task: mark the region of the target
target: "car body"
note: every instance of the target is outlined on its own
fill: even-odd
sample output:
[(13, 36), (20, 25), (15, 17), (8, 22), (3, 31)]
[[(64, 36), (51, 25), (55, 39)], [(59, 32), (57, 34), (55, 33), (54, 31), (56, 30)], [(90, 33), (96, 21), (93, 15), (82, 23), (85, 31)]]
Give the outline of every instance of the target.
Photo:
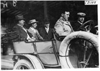
[[(90, 46), (92, 47), (87, 49), (91, 50), (91, 48), (95, 48), (95, 50), (93, 50), (94, 55), (97, 56), (94, 58), (98, 59), (98, 45), (97, 38), (94, 34), (86, 32), (81, 31), (75, 32), (74, 32), (69, 35), (65, 37), (64, 37), (62, 41), (56, 40), (56, 39), (48, 41), (41, 41), (25, 42), (26, 41), (13, 42), (15, 54), (14, 55), (14, 60), (15, 62), (14, 69), (23, 69), (21, 68), (28, 69), (32, 69), (36, 68), (39, 69), (48, 67), (52, 68), (56, 67), (54, 68), (75, 68), (96, 67), (99, 65), (94, 63), (95, 66), (83, 65), (85, 66), (81, 67), (80, 66), (78, 63), (78, 57), (79, 59), (78, 55), (74, 54), (78, 52), (76, 52), (72, 49), (71, 49), (69, 45), (70, 45), (72, 40), (76, 38), (84, 39), (87, 40), (92, 43), (94, 47)], [(87, 53), (91, 55), (91, 52), (89, 51), (88, 52), (90, 53)], [(24, 65), (27, 64), (25, 65), (27, 66), (20, 65), (24, 63)], [(89, 57), (89, 55), (86, 56)], [(88, 59), (89, 58), (85, 59), (88, 60)], [(84, 56), (83, 54), (82, 56)], [(96, 63), (98, 63), (97, 61)]]
[(93, 34), (89, 32), (83, 31), (75, 31), (77, 32), (73, 32), (66, 36), (56, 36), (56, 34), (54, 34), (54, 38), (53, 40), (43, 41), (30, 41), (32, 42), (24, 41), (11, 41), (12, 45), (13, 45), (12, 48), (14, 52), (14, 54), (9, 54), (13, 56), (14, 65), (13, 69), (36, 69), (53, 68), (84, 68), (97, 67), (99, 66), (98, 62), (99, 64), (98, 51), (99, 53), (98, 48), (98, 35)]

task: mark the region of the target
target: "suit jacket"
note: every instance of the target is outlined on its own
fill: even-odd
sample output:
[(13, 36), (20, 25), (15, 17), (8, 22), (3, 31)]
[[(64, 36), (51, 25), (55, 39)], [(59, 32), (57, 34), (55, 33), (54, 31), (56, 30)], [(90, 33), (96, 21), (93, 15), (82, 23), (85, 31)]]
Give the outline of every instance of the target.
[(56, 33), (60, 36), (65, 36), (69, 34), (73, 31), (72, 27), (70, 23), (70, 21), (66, 21), (62, 18), (60, 18), (60, 20), (59, 18), (54, 26)]
[(14, 29), (13, 27), (15, 33), (17, 34), (15, 36), (19, 37), (16, 39), (22, 40), (26, 40), (27, 38), (27, 32), (24, 30), (23, 29), (21, 26), (17, 25), (15, 27), (14, 25)]
[(52, 40), (53, 38), (53, 29), (51, 28), (49, 28), (48, 34), (46, 31), (44, 27), (43, 28), (39, 28), (38, 30), (40, 34), (43, 38), (45, 40)]
[(28, 33), (29, 31), (32, 35), (32, 37), (33, 37), (37, 40), (43, 40), (43, 39), (40, 35), (37, 29), (35, 29), (31, 27), (28, 29)]
[(78, 21), (74, 22), (71, 22), (71, 24), (73, 28), (74, 31), (79, 31), (79, 29), (81, 25)]
[[(95, 24), (93, 20), (89, 20), (85, 21), (85, 22), (81, 24), (81, 23), (77, 21), (71, 24), (75, 32), (76, 31), (81, 31), (79, 30), (83, 31), (87, 31), (86, 30), (84, 27), (86, 26), (84, 24), (86, 24), (90, 25), (91, 29), (90, 27), (91, 31), (94, 25)], [(81, 26), (83, 25), (84, 25), (85, 26)]]

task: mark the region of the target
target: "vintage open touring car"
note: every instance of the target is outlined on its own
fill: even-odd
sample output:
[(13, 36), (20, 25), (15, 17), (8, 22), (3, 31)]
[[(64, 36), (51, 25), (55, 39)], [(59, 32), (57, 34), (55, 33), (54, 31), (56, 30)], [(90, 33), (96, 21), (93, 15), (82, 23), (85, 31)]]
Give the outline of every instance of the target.
[(53, 40), (45, 41), (33, 41), (29, 42), (25, 41), (15, 41), (11, 42), (13, 43), (13, 48), (14, 54), (11, 55), (13, 55), (14, 67), (13, 69), (41, 69), (49, 67), (52, 68), (86, 68), (97, 67), (99, 66), (98, 62), (99, 64), (98, 51), (98, 38), (97, 38), (98, 36), (89, 32), (79, 31), (75, 32), (73, 32), (67, 36), (61, 36), (57, 37), (55, 33), (54, 35), (54, 39)]

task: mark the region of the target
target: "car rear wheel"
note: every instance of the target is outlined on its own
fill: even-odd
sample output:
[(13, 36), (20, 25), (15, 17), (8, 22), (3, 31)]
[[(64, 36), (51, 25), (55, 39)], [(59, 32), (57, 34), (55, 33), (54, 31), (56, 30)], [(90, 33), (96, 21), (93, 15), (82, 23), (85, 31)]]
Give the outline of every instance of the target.
[(15, 64), (14, 69), (20, 70), (25, 69), (34, 69), (34, 68), (31, 63), (27, 60), (23, 59), (19, 60), (17, 60), (19, 61)]

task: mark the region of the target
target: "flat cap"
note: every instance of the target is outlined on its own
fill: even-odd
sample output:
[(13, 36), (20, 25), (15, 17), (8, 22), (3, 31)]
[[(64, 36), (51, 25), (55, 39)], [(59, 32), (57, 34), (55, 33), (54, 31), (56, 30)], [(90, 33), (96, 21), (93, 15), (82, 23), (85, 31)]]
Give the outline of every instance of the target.
[(82, 16), (82, 17), (86, 16), (86, 14), (82, 12), (77, 13), (78, 16)]
[(70, 12), (66, 11), (65, 10), (65, 14), (70, 14)]

